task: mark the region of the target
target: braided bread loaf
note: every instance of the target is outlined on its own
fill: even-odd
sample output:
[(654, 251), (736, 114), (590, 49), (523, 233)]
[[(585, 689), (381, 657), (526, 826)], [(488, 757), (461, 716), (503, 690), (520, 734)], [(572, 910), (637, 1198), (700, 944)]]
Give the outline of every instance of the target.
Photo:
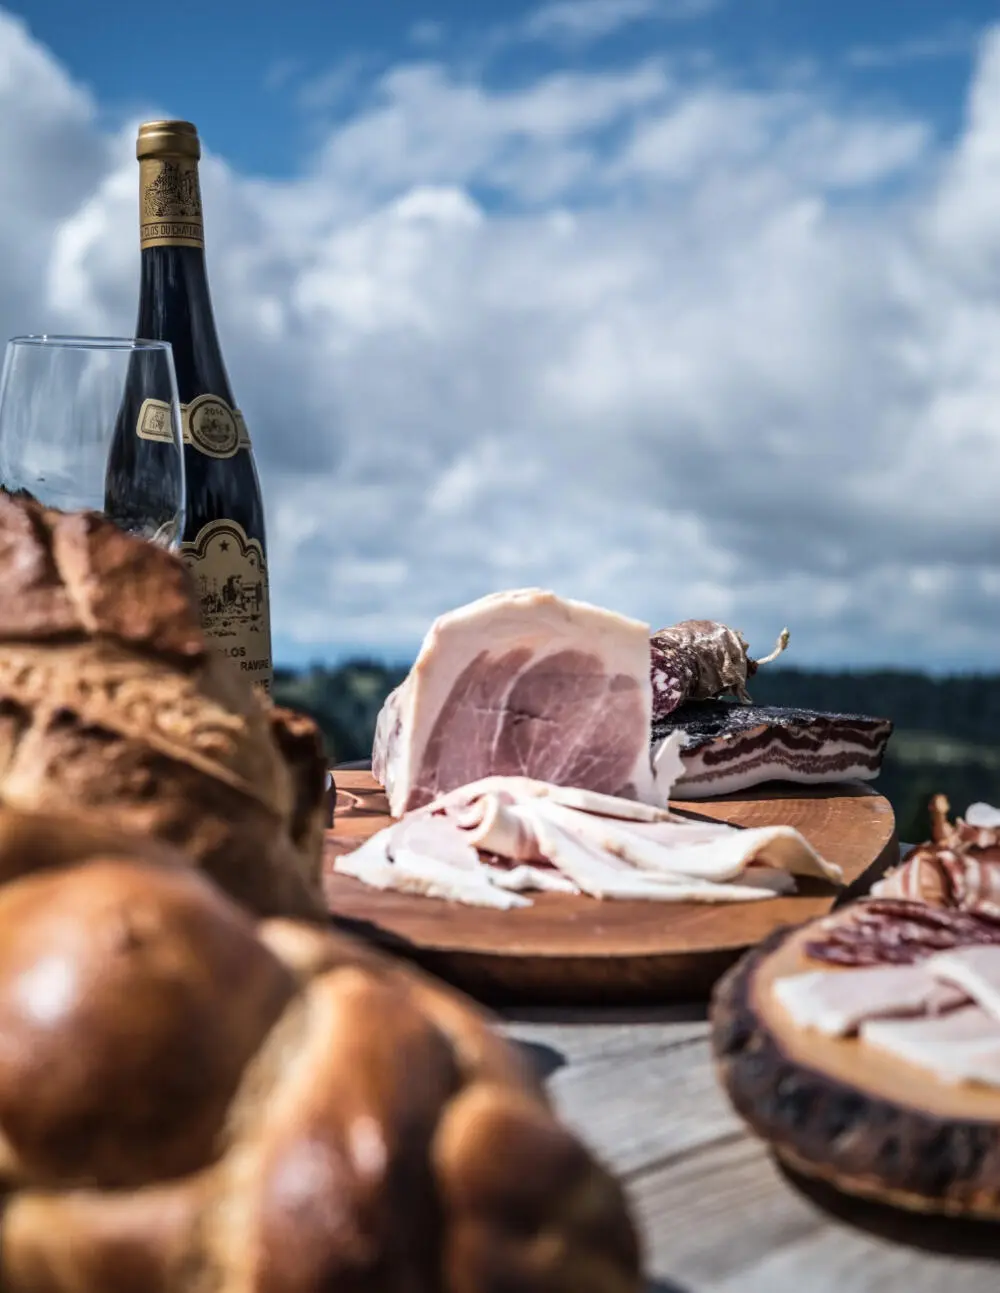
[(179, 846), (236, 898), (261, 915), (322, 915), (319, 881), (326, 771), (319, 733), (309, 719), (271, 707), (204, 639), (189, 578), (181, 562), (165, 551), (126, 535), (96, 513), (64, 514), (0, 493), (0, 801), (34, 810), (93, 810), (125, 830), (154, 836)]
[(0, 1287), (7, 1293), (636, 1293), (640, 1283), (637, 1241), (619, 1187), (557, 1122), (527, 1061), (490, 1031), (487, 1020), (456, 994), (348, 939), (295, 920), (256, 921), (190, 866), (172, 865), (166, 849), (128, 857), (91, 839), (78, 851), (94, 856), (74, 863), (66, 825), (0, 812), (0, 976)]

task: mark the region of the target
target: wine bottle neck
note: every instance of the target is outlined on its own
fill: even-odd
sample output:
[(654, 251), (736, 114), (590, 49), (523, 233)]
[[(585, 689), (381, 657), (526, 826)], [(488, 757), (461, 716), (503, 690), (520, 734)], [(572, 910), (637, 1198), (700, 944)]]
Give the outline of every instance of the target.
[(210, 389), (223, 399), (232, 399), (216, 329), (203, 249), (185, 246), (157, 245), (144, 248), (141, 254), (141, 272), (139, 306), (136, 330), (138, 336), (171, 341), (182, 401), (205, 389)]
[(185, 402), (206, 391), (231, 402), (231, 394), (215, 327), (204, 253), (204, 238), (197, 149), (174, 129), (165, 131), (172, 145), (162, 150), (140, 133), (140, 236), (142, 269), (137, 335), (172, 343), (181, 399)]
[(197, 158), (177, 155), (143, 157), (140, 162), (140, 242), (143, 250), (164, 246), (204, 249), (203, 216)]

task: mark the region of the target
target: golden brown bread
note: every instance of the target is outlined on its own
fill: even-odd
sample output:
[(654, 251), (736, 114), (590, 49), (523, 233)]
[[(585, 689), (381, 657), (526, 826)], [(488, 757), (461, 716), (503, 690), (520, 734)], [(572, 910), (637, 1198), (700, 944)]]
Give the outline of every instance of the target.
[(319, 880), (325, 794), (323, 744), (310, 719), (272, 708), (222, 655), (208, 648), (199, 623), (196, 603), (184, 565), (168, 552), (124, 534), (99, 514), (62, 514), (0, 493), (0, 801), (22, 808), (52, 812), (94, 811), (116, 829), (151, 835), (178, 846), (231, 894), (259, 914), (322, 916)]
[(461, 997), (352, 940), (293, 920), (256, 921), (188, 867), (117, 857), (44, 868), (0, 886), (0, 1284), (5, 1293), (638, 1293), (640, 1262), (636, 1236), (620, 1188), (555, 1119), (528, 1061), (491, 1032), (488, 1020)]

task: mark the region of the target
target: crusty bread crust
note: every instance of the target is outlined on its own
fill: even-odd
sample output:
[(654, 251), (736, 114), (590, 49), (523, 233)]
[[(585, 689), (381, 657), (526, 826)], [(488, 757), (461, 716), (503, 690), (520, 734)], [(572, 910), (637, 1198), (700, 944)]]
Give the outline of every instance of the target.
[(178, 846), (232, 895), (259, 914), (323, 916), (320, 875), (325, 792), (323, 747), (317, 728), (308, 718), (272, 708), (204, 639), (188, 574), (178, 557), (126, 534), (98, 514), (63, 514), (0, 493), (0, 801), (37, 812), (94, 812), (119, 829), (153, 836)]

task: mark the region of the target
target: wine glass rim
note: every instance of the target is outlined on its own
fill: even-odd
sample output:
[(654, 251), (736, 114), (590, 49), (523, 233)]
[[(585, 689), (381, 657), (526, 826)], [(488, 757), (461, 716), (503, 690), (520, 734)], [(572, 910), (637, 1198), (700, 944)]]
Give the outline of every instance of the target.
[(162, 340), (128, 337), (90, 336), (62, 334), (25, 334), (9, 338), (8, 345), (62, 348), (69, 349), (119, 350), (126, 351), (167, 350), (171, 348), (170, 343)]

